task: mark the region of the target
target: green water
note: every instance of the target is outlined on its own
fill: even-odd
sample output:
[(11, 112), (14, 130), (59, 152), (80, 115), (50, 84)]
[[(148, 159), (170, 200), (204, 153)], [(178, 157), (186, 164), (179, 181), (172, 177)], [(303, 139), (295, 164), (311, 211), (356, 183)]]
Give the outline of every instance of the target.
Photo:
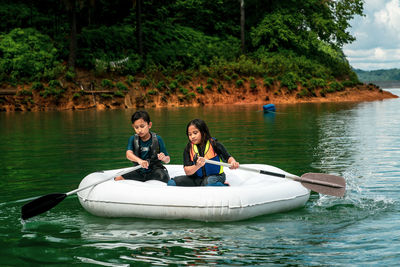
[[(290, 265), (294, 266), (395, 265), (400, 259), (399, 193), (400, 163), (400, 99), (373, 102), (277, 105), (277, 114), (264, 114), (257, 105), (149, 109), (153, 124), (153, 130), (163, 137), (171, 157), (171, 164), (182, 164), (183, 149), (187, 141), (185, 134), (187, 122), (196, 117), (202, 118), (207, 122), (213, 136), (219, 139), (240, 163), (260, 163), (273, 165), (292, 173), (300, 175), (306, 172), (320, 172), (345, 176), (348, 188), (346, 197), (341, 199), (313, 194), (304, 208), (286, 213), (258, 217), (250, 220), (230, 223), (207, 223), (182, 220), (178, 221), (100, 218), (89, 214), (81, 207), (75, 194), (69, 197), (50, 211), (25, 222), (20, 221), (20, 207), (33, 198), (50, 193), (71, 191), (77, 188), (81, 179), (91, 172), (130, 166), (125, 157), (126, 142), (133, 131), (130, 125), (131, 110), (19, 113), (0, 113), (0, 187), (0, 266), (53, 265), (145, 266), (160, 265)], [(399, 88), (391, 91), (399, 95)]]

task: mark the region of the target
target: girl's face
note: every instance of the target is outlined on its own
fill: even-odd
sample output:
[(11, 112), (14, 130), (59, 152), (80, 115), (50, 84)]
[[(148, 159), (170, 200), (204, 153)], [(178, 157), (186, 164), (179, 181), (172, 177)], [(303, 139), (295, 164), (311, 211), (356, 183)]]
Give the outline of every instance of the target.
[(189, 141), (193, 144), (197, 145), (201, 143), (202, 137), (200, 130), (193, 125), (190, 125), (188, 128), (188, 135)]
[(132, 126), (136, 133), (142, 140), (147, 141), (148, 138), (150, 138), (150, 134), (149, 131), (152, 125), (152, 122), (148, 123), (141, 118), (137, 120), (132, 124)]

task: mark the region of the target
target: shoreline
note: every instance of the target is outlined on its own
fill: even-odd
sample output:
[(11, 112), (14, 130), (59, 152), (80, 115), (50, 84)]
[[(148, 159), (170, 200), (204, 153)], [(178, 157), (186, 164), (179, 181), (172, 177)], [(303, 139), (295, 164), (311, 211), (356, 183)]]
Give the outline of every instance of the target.
[(27, 112), (63, 110), (88, 110), (93, 109), (97, 110), (118, 109), (136, 109), (164, 107), (178, 107), (220, 105), (235, 105), (258, 104), (262, 105), (270, 103), (279, 104), (316, 103), (341, 102), (357, 102), (380, 101), (399, 97), (372, 84), (362, 84), (339, 91), (327, 93), (322, 90), (314, 90), (312, 96), (299, 96), (302, 89), (299, 85), (297, 90), (290, 91), (277, 85), (266, 88), (262, 86), (262, 82), (260, 79), (256, 88), (250, 88), (250, 84), (245, 84), (239, 88), (230, 83), (219, 83), (218, 89), (215, 87), (199, 92), (194, 90), (205, 81), (196, 81), (189, 83), (184, 87), (189, 87), (191, 91), (176, 90), (173, 95), (162, 91), (158, 91), (153, 87), (148, 87), (142, 88), (137, 85), (132, 86), (124, 95), (120, 96), (107, 94), (102, 91), (92, 91), (84, 90), (83, 86), (75, 88), (68, 84), (62, 97), (52, 96), (43, 97), (41, 93), (31, 89), (30, 94), (25, 94), (20, 92), (27, 92), (27, 86), (18, 88), (17, 92), (10, 96), (0, 95), (0, 112)]

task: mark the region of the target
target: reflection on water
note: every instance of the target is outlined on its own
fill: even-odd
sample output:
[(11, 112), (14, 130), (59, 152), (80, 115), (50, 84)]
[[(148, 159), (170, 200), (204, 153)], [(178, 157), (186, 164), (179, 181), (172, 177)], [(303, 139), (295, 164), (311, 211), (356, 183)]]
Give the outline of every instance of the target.
[(264, 115), (261, 106), (224, 106), (193, 108), (162, 108), (149, 110), (154, 125), (152, 129), (163, 137), (174, 164), (181, 164), (183, 149), (187, 141), (185, 134), (187, 122), (196, 117), (205, 119), (213, 135), (221, 141), (240, 163), (263, 163), (273, 165), (292, 173), (319, 172), (344, 176), (347, 181), (347, 193), (343, 199), (313, 194), (305, 208), (285, 213), (263, 216), (239, 222), (215, 223), (134, 219), (109, 219), (92, 216), (83, 210), (74, 194), (53, 209), (24, 223), (20, 219), (20, 206), (32, 197), (57, 192), (67, 192), (76, 188), (83, 177), (94, 171), (129, 166), (124, 154), (126, 143), (132, 131), (129, 120), (133, 110), (30, 113), (0, 113), (0, 133), (2, 137), (0, 144), (0, 185), (2, 189), (0, 196), (0, 260), (4, 266), (84, 264), (105, 266), (160, 265), (279, 265), (312, 266), (353, 265), (357, 266), (374, 265), (392, 266), (399, 262), (400, 236), (399, 216), (400, 136), (399, 99), (362, 103), (277, 105), (277, 113)]

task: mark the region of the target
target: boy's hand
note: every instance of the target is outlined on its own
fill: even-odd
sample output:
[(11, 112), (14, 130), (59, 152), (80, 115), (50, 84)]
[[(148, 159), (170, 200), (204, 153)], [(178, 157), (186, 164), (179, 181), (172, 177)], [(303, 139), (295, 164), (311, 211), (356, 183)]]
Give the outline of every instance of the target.
[(162, 152), (158, 154), (157, 153), (158, 160), (159, 160), (165, 163), (169, 163), (169, 156), (167, 156)]
[(139, 166), (140, 164), (143, 168), (148, 169), (149, 165), (149, 162), (145, 160), (141, 160), (137, 163), (139, 163)]

